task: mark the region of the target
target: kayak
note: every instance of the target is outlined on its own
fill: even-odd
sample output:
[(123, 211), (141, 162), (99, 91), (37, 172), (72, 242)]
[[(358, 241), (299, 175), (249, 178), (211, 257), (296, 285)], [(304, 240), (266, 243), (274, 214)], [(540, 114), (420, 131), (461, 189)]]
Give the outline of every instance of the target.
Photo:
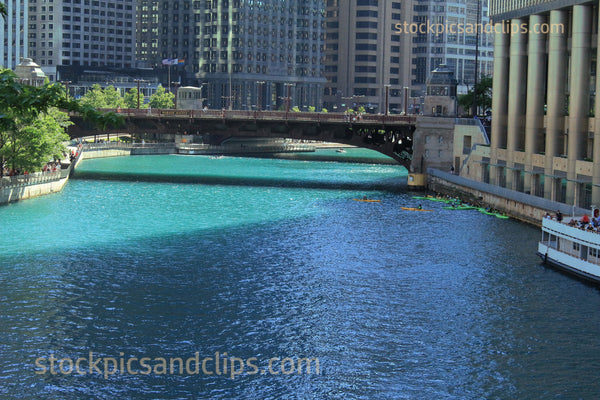
[(472, 206), (468, 206), (467, 205), (463, 206), (459, 206), (453, 207), (449, 206), (443, 207), (444, 209), (455, 210), (470, 210), (477, 209), (477, 207)]
[(428, 200), (437, 202), (441, 202), (449, 204), (458, 201), (455, 199), (442, 198), (431, 196), (425, 196), (427, 197), (421, 196), (414, 196), (411, 198), (421, 200)]
[(418, 211), (431, 212), (434, 210), (423, 209), (411, 207), (401, 207), (401, 209), (405, 210), (414, 211)]
[(487, 211), (486, 209), (482, 208), (478, 208), (478, 212), (479, 211), (484, 214), (494, 216), (498, 218), (505, 219), (509, 219), (509, 216), (499, 213)]
[(358, 199), (354, 198), (353, 200), (355, 201), (364, 202), (377, 202), (377, 203), (381, 202), (381, 200), (369, 199)]

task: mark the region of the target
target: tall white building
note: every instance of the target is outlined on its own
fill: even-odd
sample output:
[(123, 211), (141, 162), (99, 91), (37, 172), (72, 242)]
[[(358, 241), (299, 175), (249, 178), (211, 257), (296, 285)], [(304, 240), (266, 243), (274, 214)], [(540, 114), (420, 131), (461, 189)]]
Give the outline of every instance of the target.
[(0, 31), (1, 39), (3, 44), (0, 48), (0, 61), (2, 67), (12, 69), (24, 59), (28, 56), (28, 43), (27, 39), (28, 33), (28, 24), (27, 26), (29, 4), (29, 0), (4, 0), (8, 14), (6, 19), (0, 17)]

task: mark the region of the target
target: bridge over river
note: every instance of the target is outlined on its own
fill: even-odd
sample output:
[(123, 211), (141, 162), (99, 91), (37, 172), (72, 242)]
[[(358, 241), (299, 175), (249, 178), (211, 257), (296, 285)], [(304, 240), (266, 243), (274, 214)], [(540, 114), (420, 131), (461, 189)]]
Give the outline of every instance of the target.
[(72, 138), (94, 135), (126, 133), (131, 135), (148, 133), (159, 134), (210, 135), (211, 144), (219, 144), (231, 137), (261, 137), (286, 138), (323, 141), (351, 145), (375, 150), (396, 160), (408, 169), (411, 162), (413, 151), (413, 134), (415, 130), (416, 117), (410, 116), (365, 114), (359, 117), (338, 113), (323, 113), (272, 111), (232, 111), (157, 109), (124, 109), (120, 110), (106, 110), (120, 113), (123, 117), (123, 125), (103, 131), (85, 121), (80, 115), (70, 115), (74, 125), (69, 128), (69, 133)]

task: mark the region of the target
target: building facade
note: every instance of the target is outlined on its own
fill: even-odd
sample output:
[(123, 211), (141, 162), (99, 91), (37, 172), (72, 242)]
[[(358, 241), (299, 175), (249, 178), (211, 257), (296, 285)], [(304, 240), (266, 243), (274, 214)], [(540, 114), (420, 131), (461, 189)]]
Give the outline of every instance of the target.
[(2, 67), (12, 69), (21, 62), (23, 58), (27, 58), (28, 52), (28, 24), (29, 0), (9, 0), (4, 2), (6, 6), (7, 12), (6, 18), (0, 18), (0, 31), (1, 39), (3, 44), (0, 48), (0, 62)]
[(161, 66), (164, 60), (180, 60), (176, 65), (167, 65), (163, 67), (178, 85), (202, 86), (207, 105), (212, 108), (255, 109), (274, 109), (297, 106), (301, 109), (321, 106), (324, 83), (322, 61), (324, 33), (324, 0), (267, 0), (263, 1), (245, 0), (204, 0), (142, 1), (138, 5), (139, 10), (138, 57), (151, 66)]
[[(493, 34), (485, 29), (489, 21), (487, 1), (481, 0), (441, 1), (437, 0), (400, 0), (394, 1), (372, 0), (328, 0), (327, 5), (326, 65), (325, 72), (328, 82), (324, 97), (327, 108), (346, 108), (350, 106), (360, 105), (373, 112), (383, 112), (387, 99), (390, 113), (422, 113), (427, 80), (435, 69), (444, 64), (453, 71), (458, 81), (458, 93), (465, 93), (475, 84), (475, 77), (492, 75), (493, 59)], [(389, 87), (387, 97), (385, 86)]]
[(520, 0), (511, 2), (492, 0), (490, 4), (491, 17), (496, 21), (495, 36), (491, 145), (488, 150), (472, 158), (480, 165), (473, 164), (471, 171), (474, 177), (493, 184), (572, 205), (588, 208), (593, 204), (600, 205), (600, 102), (594, 101), (599, 83), (596, 76), (599, 47), (597, 43), (600, 8), (597, 1)]
[(427, 80), (431, 72), (443, 64), (453, 71), (458, 82), (458, 94), (465, 94), (481, 76), (491, 76), (493, 71), (493, 44), (494, 36), (490, 26), (487, 1), (483, 0), (442, 1), (432, 0), (413, 0), (414, 11), (413, 22), (429, 29), (418, 29), (414, 35), (412, 55), (412, 88), (415, 95), (422, 96), (425, 90)]
[(132, 68), (135, 63), (135, 0), (118, 0), (110, 2), (95, 0), (28, 0), (28, 56), (38, 63), (51, 81), (61, 80), (56, 71), (58, 66), (84, 66), (118, 68)]
[(336, 111), (343, 111), (348, 108), (362, 106), (367, 112), (380, 113), (391, 112), (400, 113), (404, 111), (408, 95), (406, 87), (410, 85), (411, 67), (411, 35), (396, 32), (396, 24), (401, 24), (405, 21), (412, 21), (411, 1), (401, 0), (328, 0), (326, 7), (326, 60), (325, 75), (328, 82), (325, 89), (324, 101), (326, 108)]

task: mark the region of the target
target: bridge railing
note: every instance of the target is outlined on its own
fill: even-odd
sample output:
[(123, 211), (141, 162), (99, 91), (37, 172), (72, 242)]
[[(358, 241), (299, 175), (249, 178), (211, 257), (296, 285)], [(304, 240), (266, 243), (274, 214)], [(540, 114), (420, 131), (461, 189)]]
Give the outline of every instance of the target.
[(101, 111), (111, 111), (127, 117), (157, 117), (155, 118), (168, 117), (198, 119), (213, 119), (268, 120), (322, 122), (374, 123), (401, 123), (414, 124), (417, 117), (408, 115), (393, 115), (371, 114), (353, 115), (342, 113), (305, 112), (281, 111), (255, 111), (233, 110), (206, 110), (184, 109), (149, 109), (104, 109)]

